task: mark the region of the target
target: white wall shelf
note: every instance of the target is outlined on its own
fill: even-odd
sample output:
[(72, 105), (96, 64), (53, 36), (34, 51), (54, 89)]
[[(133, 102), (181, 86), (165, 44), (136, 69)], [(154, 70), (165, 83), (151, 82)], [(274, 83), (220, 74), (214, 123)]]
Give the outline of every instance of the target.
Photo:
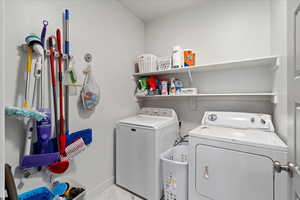
[(276, 94), (271, 92), (269, 93), (202, 93), (191, 95), (155, 95), (141, 96), (137, 95), (136, 98), (139, 100), (144, 100), (149, 99), (153, 100), (157, 99), (157, 100), (165, 98), (182, 98), (186, 97), (197, 98), (209, 98), (207, 97), (216, 98), (228, 98), (230, 97), (235, 99), (236, 98), (241, 99), (239, 98), (246, 99), (265, 100), (269, 101), (272, 103), (276, 104), (277, 102)]
[(211, 93), (198, 93), (200, 94), (186, 95), (154, 95), (140, 96), (138, 95), (135, 97), (140, 98), (161, 98), (184, 97), (209, 97), (228, 96), (237, 96), (235, 97), (244, 96), (251, 96), (255, 97), (255, 96), (259, 97), (263, 96), (268, 97), (273, 97), (276, 95), (273, 93), (215, 93), (217, 94)]
[(266, 67), (275, 68), (278, 64), (279, 57), (277, 56), (269, 56), (267, 57), (263, 57), (253, 58), (249, 59), (237, 60), (222, 62), (199, 65), (198, 65), (194, 67), (190, 67), (175, 69), (173, 69), (165, 71), (149, 72), (143, 73), (134, 73), (133, 76), (136, 77), (147, 76), (158, 75), (156, 76), (162, 75), (175, 74), (179, 73), (196, 72), (215, 70), (222, 70), (234, 68), (238, 68), (257, 67)]

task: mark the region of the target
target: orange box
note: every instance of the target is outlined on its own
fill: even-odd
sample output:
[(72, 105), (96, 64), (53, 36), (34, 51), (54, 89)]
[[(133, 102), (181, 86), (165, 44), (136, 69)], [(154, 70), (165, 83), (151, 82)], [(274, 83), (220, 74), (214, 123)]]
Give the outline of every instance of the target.
[(186, 67), (190, 67), (195, 65), (195, 54), (191, 51), (193, 50), (187, 49), (185, 50), (184, 51), (184, 66)]
[(194, 52), (192, 55), (192, 59), (193, 61), (192, 66), (195, 66), (196, 64), (196, 54)]

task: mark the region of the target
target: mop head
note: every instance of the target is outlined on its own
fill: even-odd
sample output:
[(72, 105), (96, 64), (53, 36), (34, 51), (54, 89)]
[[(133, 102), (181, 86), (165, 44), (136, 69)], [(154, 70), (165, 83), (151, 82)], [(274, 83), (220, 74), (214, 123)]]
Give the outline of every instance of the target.
[(47, 117), (47, 115), (43, 113), (34, 110), (28, 109), (23, 109), (16, 107), (10, 106), (6, 106), (5, 109), (5, 114), (9, 116), (23, 117), (32, 118), (30, 119), (40, 120), (46, 117)]
[(57, 152), (53, 152), (55, 153), (37, 154), (35, 154), (23, 156), (22, 160), (21, 158), (20, 168), (25, 169), (31, 168), (33, 167), (48, 166), (54, 163), (59, 161), (59, 153)]

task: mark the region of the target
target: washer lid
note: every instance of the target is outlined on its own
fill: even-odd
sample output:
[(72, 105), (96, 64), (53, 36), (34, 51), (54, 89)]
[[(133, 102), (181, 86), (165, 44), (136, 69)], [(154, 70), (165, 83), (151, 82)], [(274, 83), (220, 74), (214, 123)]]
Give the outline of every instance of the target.
[(166, 117), (153, 116), (145, 115), (138, 115), (136, 116), (127, 118), (119, 121), (119, 125), (128, 125), (141, 126), (149, 128), (158, 129), (166, 126), (170, 124), (175, 122), (175, 120), (174, 118)]
[(191, 131), (190, 134), (191, 136), (206, 139), (218, 141), (228, 142), (232, 143), (241, 144), (265, 148), (276, 150), (287, 151), (287, 145), (280, 139), (276, 133), (272, 132), (268, 132), (260, 130), (246, 129), (238, 129), (222, 127), (203, 125)]

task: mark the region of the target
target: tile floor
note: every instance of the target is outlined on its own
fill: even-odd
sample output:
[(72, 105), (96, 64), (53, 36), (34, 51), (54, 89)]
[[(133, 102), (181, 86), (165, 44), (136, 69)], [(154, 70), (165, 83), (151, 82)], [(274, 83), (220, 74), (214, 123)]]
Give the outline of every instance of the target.
[(141, 200), (143, 199), (139, 198), (132, 194), (126, 191), (115, 185), (112, 185), (101, 194), (97, 199), (98, 200)]

